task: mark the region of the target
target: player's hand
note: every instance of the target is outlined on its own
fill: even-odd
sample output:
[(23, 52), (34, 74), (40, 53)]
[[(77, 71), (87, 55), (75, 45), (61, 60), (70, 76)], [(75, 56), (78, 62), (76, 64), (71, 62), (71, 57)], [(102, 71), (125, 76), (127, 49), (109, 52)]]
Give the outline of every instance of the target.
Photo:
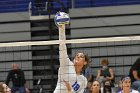
[(60, 24), (59, 26), (58, 24), (59, 31), (61, 31), (65, 30), (65, 24)]
[(69, 93), (71, 93), (71, 87), (69, 83), (64, 80), (63, 80), (66, 87)]

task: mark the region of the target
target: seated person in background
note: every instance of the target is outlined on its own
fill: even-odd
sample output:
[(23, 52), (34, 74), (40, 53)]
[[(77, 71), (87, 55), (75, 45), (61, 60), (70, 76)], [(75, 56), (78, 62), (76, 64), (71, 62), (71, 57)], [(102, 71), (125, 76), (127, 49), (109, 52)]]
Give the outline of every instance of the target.
[(126, 76), (127, 77), (122, 78), (121, 82), (122, 80), (122, 90), (117, 93), (139, 93), (139, 92), (133, 89), (131, 89), (131, 81), (130, 77)]
[(24, 71), (23, 70), (19, 68), (18, 64), (14, 63), (12, 65), (12, 70), (9, 71), (8, 74), (6, 81), (6, 85), (8, 85), (11, 79), (12, 81), (12, 88), (11, 89), (12, 93), (16, 93), (16, 91), (19, 91), (19, 93), (25, 93), (25, 85), (24, 87), (25, 83), (25, 78)]
[(89, 93), (101, 93), (100, 86), (100, 82), (96, 80), (94, 81), (93, 82), (91, 86), (91, 92)]
[(1, 82), (0, 83), (0, 93), (11, 93), (11, 90), (5, 83)]
[(134, 63), (130, 69), (129, 75), (131, 79), (132, 87), (133, 88), (139, 91), (140, 93), (140, 58), (138, 58), (135, 63)]
[[(114, 80), (114, 74), (112, 69), (108, 67), (109, 63), (110, 62), (106, 59), (102, 59), (101, 63), (102, 67), (100, 70), (99, 68), (96, 79), (100, 81), (102, 83), (106, 80), (110, 80), (111, 82), (112, 83), (114, 83), (112, 81)], [(114, 84), (112, 84), (110, 84), (112, 85)]]
[[(92, 75), (91, 74), (91, 78), (92, 79), (88, 80), (86, 91), (83, 93), (90, 93), (92, 85), (94, 80), (94, 76)], [(99, 82), (99, 81), (98, 80), (98, 82)]]
[(105, 80), (103, 84), (103, 93), (112, 93), (111, 87), (111, 83), (110, 80)]

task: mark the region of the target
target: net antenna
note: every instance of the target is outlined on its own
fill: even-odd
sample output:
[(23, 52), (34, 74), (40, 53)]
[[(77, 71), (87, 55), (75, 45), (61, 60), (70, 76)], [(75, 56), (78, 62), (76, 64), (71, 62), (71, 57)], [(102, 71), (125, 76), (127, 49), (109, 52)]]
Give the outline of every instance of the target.
[(32, 14), (32, 2), (29, 2), (28, 8), (29, 14), (30, 17)]
[(104, 42), (113, 42), (128, 41), (135, 41), (140, 40), (140, 36), (131, 36), (127, 37), (113, 37), (99, 38), (92, 38), (80, 39), (76, 39), (66, 40), (62, 42), (61, 40), (57, 40), (45, 41), (33, 41), (23, 42), (19, 42), (5, 43), (0, 43), (0, 47), (8, 47), (21, 46), (25, 46), (40, 45), (54, 45), (62, 43), (70, 44), (75, 43), (89, 43)]

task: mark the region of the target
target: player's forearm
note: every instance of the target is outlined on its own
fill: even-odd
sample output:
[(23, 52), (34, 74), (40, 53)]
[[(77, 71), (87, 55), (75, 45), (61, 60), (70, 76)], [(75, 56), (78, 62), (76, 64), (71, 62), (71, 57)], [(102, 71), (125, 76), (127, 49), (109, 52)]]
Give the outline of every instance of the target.
[(66, 40), (65, 29), (65, 25), (64, 24), (60, 26), (59, 27), (59, 40)]
[(60, 43), (59, 48), (59, 52), (60, 66), (70, 65), (69, 64), (69, 60), (67, 52), (67, 48), (65, 42), (66, 38), (65, 31), (65, 25), (61, 25), (63, 26), (59, 27), (59, 37)]

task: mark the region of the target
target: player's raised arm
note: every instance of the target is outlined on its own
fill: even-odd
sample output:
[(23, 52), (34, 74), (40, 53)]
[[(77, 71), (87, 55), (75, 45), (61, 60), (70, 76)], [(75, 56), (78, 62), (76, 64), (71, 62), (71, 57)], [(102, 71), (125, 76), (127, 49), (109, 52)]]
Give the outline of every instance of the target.
[(69, 60), (67, 52), (67, 48), (65, 42), (66, 38), (65, 31), (65, 24), (64, 24), (60, 26), (59, 27), (59, 38), (60, 42), (59, 47), (59, 54), (60, 66), (70, 65), (69, 64), (70, 60)]
[(68, 14), (67, 14), (63, 12), (58, 12), (55, 17), (55, 21), (57, 21), (55, 23), (57, 24), (59, 31), (59, 42), (60, 40), (59, 49), (59, 54), (60, 66), (64, 66), (69, 65), (70, 60), (69, 59), (68, 57), (66, 43), (65, 42), (66, 38), (65, 27), (65, 23), (66, 25), (69, 20), (69, 18)]

